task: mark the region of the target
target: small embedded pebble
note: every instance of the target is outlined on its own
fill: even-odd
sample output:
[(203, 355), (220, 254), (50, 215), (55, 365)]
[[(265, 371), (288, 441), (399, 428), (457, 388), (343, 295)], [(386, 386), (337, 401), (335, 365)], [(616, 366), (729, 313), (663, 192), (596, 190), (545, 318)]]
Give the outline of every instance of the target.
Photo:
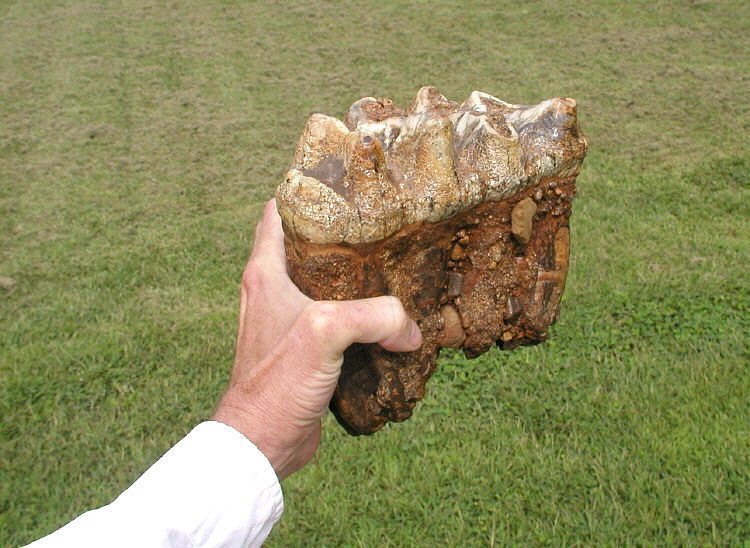
[(530, 239), (532, 231), (532, 226), (533, 218), (537, 210), (537, 206), (533, 200), (527, 197), (522, 200), (515, 205), (512, 211), (511, 218), (511, 231), (518, 242), (525, 245)]
[(451, 259), (454, 261), (459, 261), (463, 259), (466, 255), (465, 251), (462, 246), (458, 245), (457, 245), (453, 247), (451, 254)]

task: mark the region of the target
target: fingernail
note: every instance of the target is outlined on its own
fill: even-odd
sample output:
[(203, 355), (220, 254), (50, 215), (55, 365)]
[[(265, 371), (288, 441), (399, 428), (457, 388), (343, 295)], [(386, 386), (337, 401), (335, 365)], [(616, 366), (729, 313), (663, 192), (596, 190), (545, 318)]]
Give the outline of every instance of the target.
[(416, 323), (412, 319), (409, 337), (409, 343), (415, 347), (415, 349), (420, 347), (422, 343), (422, 336), (419, 328)]

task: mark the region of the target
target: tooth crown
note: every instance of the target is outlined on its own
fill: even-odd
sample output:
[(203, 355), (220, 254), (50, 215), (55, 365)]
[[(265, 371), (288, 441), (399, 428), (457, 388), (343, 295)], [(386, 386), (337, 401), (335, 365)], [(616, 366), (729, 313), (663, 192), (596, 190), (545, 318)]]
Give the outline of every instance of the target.
[(461, 104), (449, 101), (433, 87), (424, 87), (406, 112), (396, 108), (390, 100), (365, 97), (352, 105), (343, 122), (322, 114), (312, 114), (301, 136), (291, 168), (277, 191), (277, 207), (286, 227), (302, 238), (317, 244), (359, 244), (379, 241), (414, 223), (442, 221), (486, 201), (502, 200), (552, 177), (572, 177), (577, 175), (588, 144), (577, 124), (575, 100), (567, 98), (553, 98), (534, 106), (512, 105), (485, 93), (475, 91)]

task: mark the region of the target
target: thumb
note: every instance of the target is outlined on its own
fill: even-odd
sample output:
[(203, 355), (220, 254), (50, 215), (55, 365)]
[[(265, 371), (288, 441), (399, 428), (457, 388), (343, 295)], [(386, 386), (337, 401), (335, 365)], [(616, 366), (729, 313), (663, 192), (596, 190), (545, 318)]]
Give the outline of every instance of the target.
[(264, 265), (272, 272), (283, 275), (287, 274), (287, 263), (284, 245), (284, 236), (281, 219), (277, 211), (275, 198), (266, 203), (261, 222), (257, 225), (252, 255), (253, 260)]
[(417, 325), (406, 313), (401, 303), (396, 297), (384, 296), (350, 301), (322, 301), (310, 303), (302, 314), (306, 316), (310, 335), (318, 341), (324, 357), (333, 362), (340, 360), (343, 353), (352, 343), (378, 343), (388, 351), (415, 351), (422, 343), (421, 333)]

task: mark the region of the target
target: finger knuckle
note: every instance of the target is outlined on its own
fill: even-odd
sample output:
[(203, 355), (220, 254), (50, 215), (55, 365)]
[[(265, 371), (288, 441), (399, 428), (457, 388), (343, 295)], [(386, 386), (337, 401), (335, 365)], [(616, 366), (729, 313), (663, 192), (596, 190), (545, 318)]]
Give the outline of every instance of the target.
[(394, 329), (403, 326), (408, 320), (401, 302), (397, 297), (389, 296), (384, 298), (384, 305), (383, 312), (390, 324)]
[(259, 288), (263, 283), (263, 270), (252, 258), (245, 268), (242, 275), (242, 284), (245, 289), (250, 290)]
[(302, 313), (304, 317), (307, 329), (312, 337), (320, 341), (329, 340), (334, 334), (337, 328), (337, 308), (335, 303), (323, 301), (315, 301), (307, 305)]

